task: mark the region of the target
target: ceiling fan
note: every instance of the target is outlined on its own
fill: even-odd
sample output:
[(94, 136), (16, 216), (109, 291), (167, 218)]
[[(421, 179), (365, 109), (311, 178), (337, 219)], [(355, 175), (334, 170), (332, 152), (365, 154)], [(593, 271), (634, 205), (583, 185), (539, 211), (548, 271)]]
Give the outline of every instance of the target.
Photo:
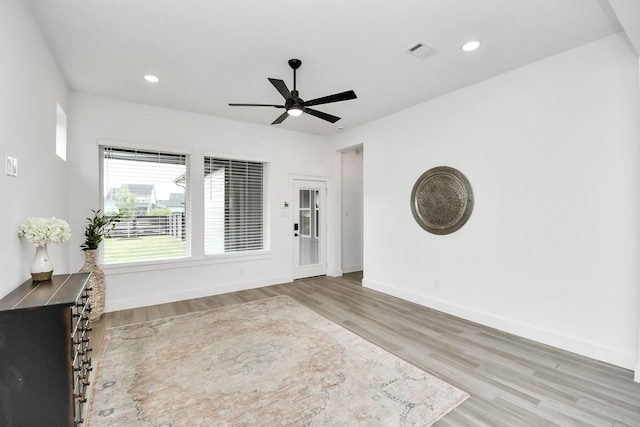
[(353, 90), (351, 90), (306, 101), (299, 97), (299, 93), (296, 88), (296, 71), (302, 64), (301, 60), (297, 59), (291, 59), (287, 62), (293, 70), (293, 90), (290, 92), (283, 80), (271, 78), (267, 78), (285, 99), (284, 105), (270, 104), (259, 104), (229, 103), (229, 106), (256, 106), (282, 108), (286, 110), (270, 124), (274, 125), (282, 123), (289, 115), (294, 116), (299, 116), (305, 113), (333, 123), (337, 122), (341, 118), (308, 107), (324, 104), (354, 99), (358, 98)]

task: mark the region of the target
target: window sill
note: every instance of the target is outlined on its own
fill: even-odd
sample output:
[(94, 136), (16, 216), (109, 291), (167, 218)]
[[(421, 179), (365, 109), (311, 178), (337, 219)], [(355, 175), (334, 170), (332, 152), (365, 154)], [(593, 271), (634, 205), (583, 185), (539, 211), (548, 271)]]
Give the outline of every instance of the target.
[(245, 252), (239, 253), (231, 253), (215, 255), (207, 255), (202, 259), (186, 258), (161, 260), (145, 261), (129, 263), (101, 265), (101, 268), (109, 275), (123, 274), (170, 269), (186, 268), (227, 263), (245, 262), (272, 258), (272, 252), (269, 250), (250, 253)]

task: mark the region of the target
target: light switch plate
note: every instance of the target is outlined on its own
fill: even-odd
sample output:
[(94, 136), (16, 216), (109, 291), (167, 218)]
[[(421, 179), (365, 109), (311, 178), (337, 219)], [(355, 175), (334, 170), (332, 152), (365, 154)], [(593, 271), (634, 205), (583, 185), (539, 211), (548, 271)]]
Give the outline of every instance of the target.
[(17, 177), (18, 169), (18, 162), (17, 158), (10, 156), (6, 156), (6, 173), (7, 175)]

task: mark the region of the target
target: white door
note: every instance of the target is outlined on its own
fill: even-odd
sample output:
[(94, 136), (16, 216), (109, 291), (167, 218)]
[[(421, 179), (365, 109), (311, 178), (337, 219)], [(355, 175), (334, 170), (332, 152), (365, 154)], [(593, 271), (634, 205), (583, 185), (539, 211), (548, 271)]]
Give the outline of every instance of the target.
[(325, 251), (326, 229), (326, 181), (293, 180), (294, 204), (292, 235), (294, 240), (294, 279), (317, 276), (326, 274), (326, 258)]

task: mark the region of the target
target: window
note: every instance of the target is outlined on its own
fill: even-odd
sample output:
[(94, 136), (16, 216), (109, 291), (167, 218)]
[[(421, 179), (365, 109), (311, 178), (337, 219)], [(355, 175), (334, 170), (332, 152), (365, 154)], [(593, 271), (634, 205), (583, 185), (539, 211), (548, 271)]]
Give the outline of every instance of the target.
[(300, 195), (300, 235), (303, 237), (311, 237), (311, 190), (301, 190)]
[(320, 216), (320, 208), (319, 204), (320, 202), (319, 191), (315, 189), (315, 217), (314, 226), (315, 234), (315, 238), (318, 239), (320, 238), (320, 228), (319, 224)]
[(121, 215), (122, 219), (103, 244), (103, 263), (109, 264), (179, 258), (188, 256), (186, 223), (188, 204), (186, 199), (188, 185), (187, 174), (187, 155), (181, 154), (149, 151), (102, 146), (103, 211), (105, 215)]
[(61, 159), (66, 161), (67, 139), (67, 118), (66, 114), (60, 105), (61, 104), (57, 104), (56, 134), (56, 153)]
[(216, 254), (246, 251), (257, 251), (265, 249), (264, 202), (264, 163), (206, 157), (204, 166), (205, 254)]
[(302, 189), (300, 192), (300, 236), (309, 238), (313, 236), (315, 239), (319, 239), (320, 235), (319, 234), (320, 207), (319, 205), (320, 199), (318, 190), (308, 190)]

